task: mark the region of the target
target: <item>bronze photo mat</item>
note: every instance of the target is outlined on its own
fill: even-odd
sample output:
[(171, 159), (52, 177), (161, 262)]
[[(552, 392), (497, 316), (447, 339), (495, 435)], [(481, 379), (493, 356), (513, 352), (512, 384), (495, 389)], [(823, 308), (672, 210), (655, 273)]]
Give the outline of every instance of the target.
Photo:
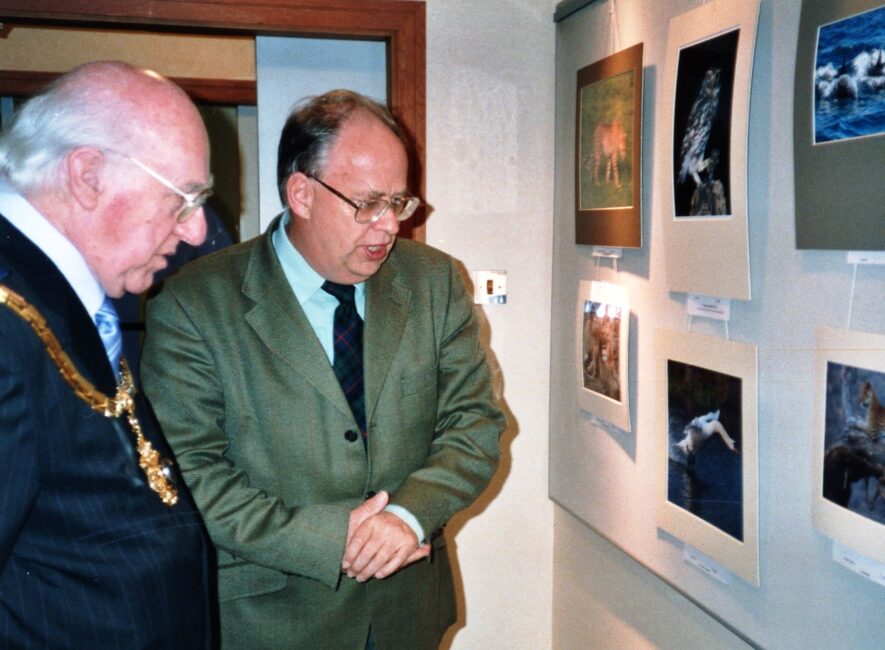
[[(575, 205), (576, 209), (575, 240), (577, 244), (633, 248), (642, 248), (641, 197), (642, 86), (643, 76), (643, 44), (640, 43), (580, 69), (577, 75), (575, 150)], [(581, 204), (582, 171), (588, 173), (587, 151), (582, 153), (582, 90), (595, 83), (608, 80), (632, 71), (633, 80), (631, 133), (632, 139), (625, 154), (630, 166), (630, 200), (628, 206), (582, 209)], [(604, 184), (606, 173), (613, 174), (619, 154), (615, 151), (605, 155), (603, 160), (595, 162), (597, 174), (602, 177), (600, 182)], [(614, 159), (610, 166), (606, 163), (613, 155)]]

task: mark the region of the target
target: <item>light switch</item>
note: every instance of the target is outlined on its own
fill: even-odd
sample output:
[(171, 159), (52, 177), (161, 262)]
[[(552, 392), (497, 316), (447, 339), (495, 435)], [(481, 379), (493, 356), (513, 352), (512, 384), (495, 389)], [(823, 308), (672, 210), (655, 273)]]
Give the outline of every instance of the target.
[(474, 304), (506, 304), (506, 283), (507, 275), (506, 271), (474, 271)]

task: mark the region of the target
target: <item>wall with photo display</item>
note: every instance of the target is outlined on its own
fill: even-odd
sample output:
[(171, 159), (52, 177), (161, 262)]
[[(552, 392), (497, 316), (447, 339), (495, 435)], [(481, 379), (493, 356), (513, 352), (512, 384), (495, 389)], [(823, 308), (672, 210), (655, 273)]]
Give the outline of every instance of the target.
[[(815, 457), (831, 433), (819, 432), (826, 405), (817, 346), (820, 327), (885, 335), (885, 265), (850, 264), (844, 250), (798, 250), (795, 220), (794, 157), (794, 89), (802, 3), (791, 0), (761, 0), (750, 94), (747, 158), (747, 210), (752, 300), (732, 301), (729, 323), (687, 316), (687, 295), (675, 292), (668, 278), (667, 250), (663, 220), (674, 176), (661, 174), (672, 151), (672, 126), (663, 122), (676, 100), (665, 87), (670, 19), (704, 5), (703, 0), (595, 0), (557, 22), (555, 187), (550, 417), (550, 494), (557, 506), (554, 545), (553, 647), (880, 648), (885, 638), (884, 587), (833, 561), (834, 539), (815, 526), (813, 511), (825, 488)], [(686, 435), (683, 421), (721, 409), (718, 419), (737, 451), (746, 443), (733, 433), (735, 414), (706, 402), (686, 407), (679, 389), (688, 369), (675, 363), (662, 383), (655, 342), (659, 330), (686, 332), (755, 346), (758, 354), (757, 394), (759, 586), (721, 567), (722, 583), (685, 559), (685, 540), (662, 528), (656, 513), (662, 435), (678, 448)], [(625, 249), (617, 264), (593, 256), (593, 248), (574, 242), (576, 71), (639, 42), (643, 43), (642, 206), (642, 249)], [(604, 425), (576, 406), (575, 351), (580, 348), (574, 302), (582, 282), (592, 280), (618, 284), (628, 291), (630, 308), (629, 375), (630, 432)], [(883, 393), (882, 368), (835, 357), (828, 360), (865, 369), (842, 389), (852, 409), (840, 427), (869, 447), (884, 439), (864, 441), (863, 405), (853, 403), (866, 381)], [(885, 525), (876, 520), (885, 500), (861, 503), (855, 486), (842, 509), (860, 511), (873, 544), (885, 544)], [(735, 465), (746, 458), (731, 451), (725, 437), (718, 433), (705, 443), (704, 452)], [(677, 431), (662, 430), (657, 412), (663, 395), (670, 412), (686, 411)], [(745, 532), (727, 519), (711, 523), (737, 540)], [(724, 264), (713, 245), (706, 252), (711, 270)], [(719, 363), (708, 366), (723, 375), (722, 395), (733, 389)], [(851, 519), (839, 542), (851, 545)]]

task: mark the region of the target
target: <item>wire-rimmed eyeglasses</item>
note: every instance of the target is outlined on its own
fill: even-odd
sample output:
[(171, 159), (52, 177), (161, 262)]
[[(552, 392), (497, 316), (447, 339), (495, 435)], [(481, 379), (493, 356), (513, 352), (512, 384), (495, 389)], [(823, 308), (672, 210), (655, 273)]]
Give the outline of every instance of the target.
[(400, 195), (394, 196), (389, 199), (381, 198), (360, 201), (351, 199), (338, 190), (313, 175), (306, 176), (313, 180), (354, 208), (354, 218), (356, 222), (363, 225), (375, 223), (379, 220), (390, 210), (398, 221), (402, 222), (412, 216), (421, 202), (419, 198), (408, 195)]
[(213, 181), (211, 175), (207, 185), (194, 192), (184, 192), (161, 174), (135, 157), (118, 151), (107, 150), (126, 159), (148, 174), (165, 187), (182, 198), (184, 202), (176, 217), (178, 223), (183, 223), (188, 219), (200, 208), (213, 193), (212, 187)]

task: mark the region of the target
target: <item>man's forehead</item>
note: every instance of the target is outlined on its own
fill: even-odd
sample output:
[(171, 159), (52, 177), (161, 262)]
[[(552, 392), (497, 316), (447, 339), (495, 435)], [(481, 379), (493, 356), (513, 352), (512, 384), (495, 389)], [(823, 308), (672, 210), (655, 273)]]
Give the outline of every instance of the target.
[(394, 140), (404, 147), (398, 135), (378, 117), (363, 109), (358, 109), (340, 127), (336, 141), (347, 139), (355, 139), (358, 144), (363, 143), (366, 137), (373, 137)]

